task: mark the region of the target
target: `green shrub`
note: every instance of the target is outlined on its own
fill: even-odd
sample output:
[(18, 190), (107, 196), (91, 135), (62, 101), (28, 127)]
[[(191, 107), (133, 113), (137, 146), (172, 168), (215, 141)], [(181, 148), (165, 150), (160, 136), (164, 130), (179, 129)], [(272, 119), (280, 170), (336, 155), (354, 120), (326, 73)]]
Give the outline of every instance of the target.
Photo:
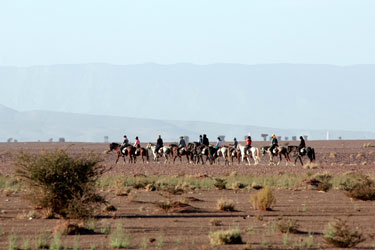
[(271, 210), (274, 204), (276, 204), (276, 199), (271, 190), (270, 187), (266, 186), (265, 188), (258, 191), (257, 192), (256, 194), (251, 195), (251, 203), (254, 209), (265, 210)]
[(18, 155), (17, 169), (15, 173), (28, 185), (30, 193), (29, 198), (32, 203), (37, 207), (49, 211), (54, 214), (67, 218), (80, 219), (89, 217), (93, 215), (94, 210), (98, 205), (106, 203), (103, 197), (96, 193), (96, 181), (101, 176), (104, 171), (104, 167), (99, 164), (102, 161), (91, 153), (86, 156), (75, 157), (69, 156), (64, 150), (56, 150), (52, 152), (45, 152), (39, 155), (33, 155), (22, 152)]
[(341, 190), (342, 189), (346, 191), (346, 195), (354, 199), (363, 200), (375, 200), (375, 183), (373, 180), (369, 179), (369, 177), (361, 174), (349, 173), (351, 174), (347, 174), (345, 180), (340, 183)]
[(330, 189), (332, 188), (332, 182), (331, 184), (332, 176), (326, 173), (322, 174), (317, 174), (312, 177), (311, 178), (308, 182), (310, 185), (315, 186), (317, 190), (326, 192)]
[(211, 232), (209, 235), (209, 240), (210, 238), (211, 245), (216, 245), (235, 244), (241, 244), (243, 243), (240, 231), (239, 229), (231, 229), (233, 230), (221, 231)]
[(362, 234), (362, 233), (358, 231), (355, 229), (350, 228), (346, 221), (340, 219), (336, 219), (336, 220), (328, 224), (328, 226), (324, 233), (323, 239), (327, 244), (342, 248), (349, 248), (353, 247), (362, 242), (366, 240), (365, 239)]
[(217, 189), (221, 190), (226, 189), (226, 182), (225, 180), (220, 178), (216, 178), (215, 181), (214, 185)]

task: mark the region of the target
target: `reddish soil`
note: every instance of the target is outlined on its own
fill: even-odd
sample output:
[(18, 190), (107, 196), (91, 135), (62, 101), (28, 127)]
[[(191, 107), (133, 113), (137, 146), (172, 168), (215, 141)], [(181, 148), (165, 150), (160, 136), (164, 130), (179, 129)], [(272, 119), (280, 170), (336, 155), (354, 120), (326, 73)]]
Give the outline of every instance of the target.
[[(114, 229), (120, 222), (131, 239), (131, 248), (136, 249), (210, 249), (209, 232), (234, 228), (240, 228), (243, 241), (247, 244), (221, 246), (217, 249), (244, 249), (250, 245), (252, 249), (306, 249), (306, 241), (313, 238), (311, 249), (330, 248), (323, 241), (323, 233), (328, 223), (336, 217), (347, 219), (350, 225), (361, 227), (367, 239), (354, 249), (375, 249), (374, 230), (375, 216), (375, 201), (353, 201), (340, 190), (331, 190), (326, 193), (309, 190), (298, 191), (286, 190), (274, 190), (277, 202), (272, 211), (257, 211), (252, 208), (249, 195), (257, 191), (245, 189), (237, 192), (230, 190), (214, 190), (210, 191), (198, 190), (180, 195), (172, 195), (162, 191), (150, 192), (133, 189), (128, 196), (116, 196), (111, 192), (105, 193), (106, 197), (118, 210), (110, 214), (102, 212), (95, 224), (96, 233), (109, 225)], [(334, 175), (350, 171), (357, 171), (373, 175), (375, 171), (375, 148), (362, 148), (364, 143), (375, 143), (371, 141), (312, 141), (307, 144), (315, 148), (319, 167), (315, 169), (305, 169), (300, 166), (285, 166), (285, 161), (279, 166), (268, 166), (266, 156), (262, 160), (262, 165), (250, 166), (236, 164), (228, 166), (220, 165), (195, 165), (183, 163), (174, 164), (142, 163), (132, 164), (120, 162), (107, 175), (132, 175), (136, 174), (157, 175), (173, 175), (184, 174), (188, 175), (205, 174), (212, 176), (223, 176), (235, 171), (240, 174), (270, 175), (284, 173), (295, 173), (303, 175), (307, 173), (322, 172), (326, 171)], [(10, 193), (3, 191), (0, 195), (0, 249), (8, 249), (8, 237), (15, 232), (19, 239), (19, 247), (26, 239), (30, 239), (33, 247), (33, 238), (43, 232), (52, 232), (59, 220), (36, 218), (30, 220), (26, 216), (32, 209), (24, 198), (24, 192)], [(0, 143), (0, 174), (13, 176), (17, 152), (22, 149), (28, 152), (37, 153), (43, 150), (51, 150), (55, 148), (66, 148), (73, 154), (92, 151), (101, 155), (107, 148), (107, 144), (91, 143)], [(94, 235), (62, 236), (63, 245), (73, 250), (74, 239), (79, 242), (80, 249), (88, 249), (94, 244), (99, 249), (109, 249), (109, 235), (99, 233)], [(168, 200), (175, 201), (186, 200), (187, 197), (193, 197), (200, 200), (187, 202), (195, 209), (181, 213), (167, 213), (156, 206), (155, 202)], [(278, 232), (273, 225), (280, 216), (297, 221), (301, 232), (297, 234), (290, 234), (288, 244), (284, 241), (285, 235)], [(233, 199), (235, 206), (235, 212), (221, 212), (216, 209), (216, 201), (221, 198)], [(112, 167), (115, 160), (115, 153), (103, 154), (105, 166)], [(221, 225), (215, 226), (210, 223), (214, 219), (220, 221)], [(148, 241), (152, 238), (157, 239), (152, 244)], [(258, 142), (255, 147), (263, 144)]]

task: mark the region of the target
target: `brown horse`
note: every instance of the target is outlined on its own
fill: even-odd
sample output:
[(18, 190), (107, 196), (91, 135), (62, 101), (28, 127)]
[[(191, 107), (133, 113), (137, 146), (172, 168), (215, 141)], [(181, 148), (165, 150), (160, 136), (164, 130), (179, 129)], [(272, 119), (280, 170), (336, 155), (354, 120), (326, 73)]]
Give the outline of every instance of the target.
[[(276, 147), (272, 153), (270, 150), (271, 146), (264, 146), (266, 147), (262, 147), (261, 149), (263, 156), (267, 151), (268, 153), (270, 158), (269, 165), (273, 164), (274, 165), (279, 165), (282, 159), (282, 157), (283, 155), (286, 160), (286, 167), (288, 164), (288, 162), (291, 162), (287, 148), (282, 146)], [(279, 160), (276, 164), (273, 160), (273, 158), (279, 156)]]
[(135, 156), (141, 156), (142, 158), (143, 164), (144, 162), (146, 157), (147, 164), (149, 161), (149, 154), (147, 149), (142, 147), (139, 148), (137, 148), (135, 152)]
[(178, 156), (179, 160), (180, 158), (180, 162), (182, 162), (182, 160), (181, 156), (186, 155), (187, 161), (189, 163), (190, 163), (191, 153), (188, 147), (180, 148), (182, 149), (178, 150), (178, 146), (175, 144), (170, 144), (171, 154), (171, 158), (173, 158), (173, 164)]
[(117, 164), (118, 161), (120, 157), (122, 157), (124, 158), (124, 162), (126, 162), (125, 157), (128, 156), (129, 156), (129, 163), (131, 162), (135, 163), (136, 161), (135, 151), (135, 147), (134, 147), (130, 145), (127, 146), (122, 149), (122, 147), (120, 144), (116, 143), (110, 143), (109, 146), (109, 150), (105, 153), (108, 153), (114, 150), (117, 154), (117, 158), (115, 163)]

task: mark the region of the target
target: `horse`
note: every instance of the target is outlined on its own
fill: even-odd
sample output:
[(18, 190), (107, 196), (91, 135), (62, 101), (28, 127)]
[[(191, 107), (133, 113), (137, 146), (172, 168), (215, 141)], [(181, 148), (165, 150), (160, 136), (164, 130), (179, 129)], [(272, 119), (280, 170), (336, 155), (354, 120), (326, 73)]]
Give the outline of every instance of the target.
[(230, 156), (230, 152), (228, 147), (224, 146), (222, 147), (217, 149), (216, 156), (216, 158), (220, 159), (219, 158), (220, 156), (223, 157), (224, 161), (224, 165), (229, 165), (229, 159), (228, 159)]
[(246, 150), (246, 146), (242, 146), (241, 144), (237, 144), (239, 145), (237, 146), (240, 152), (241, 156), (241, 160), (243, 163), (246, 157), (246, 159), (248, 163), (248, 165), (251, 165), (250, 159), (251, 157), (252, 156), (254, 160), (254, 165), (258, 165), (260, 161), (260, 153), (258, 148), (256, 147), (250, 147), (250, 149), (248, 150)]
[(159, 158), (164, 156), (165, 160), (164, 163), (167, 163), (169, 159), (168, 158), (168, 157), (170, 153), (170, 148), (166, 146), (161, 147), (158, 151), (159, 152), (155, 152), (155, 150), (156, 146), (154, 144), (150, 143), (149, 142), (145, 149), (148, 149), (152, 151), (154, 157), (154, 161), (158, 162), (158, 160)]
[(273, 160), (273, 158), (279, 156), (279, 161), (276, 163), (277, 167), (280, 163), (283, 155), (286, 160), (286, 167), (288, 164), (288, 162), (291, 162), (288, 152), (288, 150), (286, 147), (280, 146), (273, 149), (273, 152), (270, 151), (271, 146), (265, 146), (261, 148), (262, 154), (263, 156), (267, 151), (268, 153), (270, 158), (269, 165), (275, 165), (275, 163)]
[(191, 160), (194, 162), (192, 163), (198, 164), (200, 161), (203, 165), (203, 162), (204, 164), (203, 157), (202, 151), (204, 147), (205, 146), (198, 142), (194, 142), (192, 143), (188, 143), (187, 148), (191, 153)]
[(139, 148), (137, 148), (135, 152), (136, 157), (137, 156), (141, 156), (142, 158), (142, 162), (144, 163), (146, 157), (146, 161), (148, 164), (149, 160), (149, 154), (147, 149), (142, 147)]
[(231, 147), (229, 149), (229, 153), (228, 157), (232, 164), (233, 166), (233, 159), (236, 158), (238, 162), (239, 165), (241, 161), (241, 153), (238, 147), (237, 148)]
[(173, 162), (174, 164), (177, 157), (181, 160), (179, 161), (182, 162), (182, 158), (181, 156), (185, 155), (187, 159), (187, 162), (190, 163), (191, 153), (191, 152), (187, 146), (179, 149), (178, 145), (174, 144), (170, 144), (169, 146), (171, 151), (171, 157), (173, 158)]
[(310, 162), (310, 163), (314, 162), (316, 158), (315, 157), (315, 149), (311, 147), (305, 147), (307, 148), (302, 148), (298, 153), (294, 163), (295, 165), (298, 159), (299, 159), (302, 166), (303, 166), (302, 158), (303, 156), (307, 156)]
[(114, 142), (109, 144), (109, 150), (106, 151), (107, 154), (112, 151), (115, 150), (117, 154), (117, 158), (115, 163), (116, 165), (120, 157), (123, 157), (124, 161), (125, 163), (126, 161), (125, 157), (128, 156), (129, 156), (129, 162), (136, 162), (135, 149), (133, 146), (129, 145), (122, 148), (121, 144), (115, 143)]

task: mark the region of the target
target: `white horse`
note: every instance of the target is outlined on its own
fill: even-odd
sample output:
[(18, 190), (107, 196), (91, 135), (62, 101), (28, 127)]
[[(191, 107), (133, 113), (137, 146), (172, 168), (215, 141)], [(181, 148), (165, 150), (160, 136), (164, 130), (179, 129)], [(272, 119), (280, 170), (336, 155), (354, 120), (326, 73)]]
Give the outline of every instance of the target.
[(148, 149), (152, 151), (154, 157), (154, 161), (158, 162), (158, 159), (162, 157), (166, 158), (165, 159), (164, 163), (167, 163), (169, 159), (170, 149), (169, 147), (165, 146), (161, 147), (158, 151), (159, 152), (155, 152), (155, 150), (156, 146), (154, 144), (150, 143), (148, 143), (146, 147)]
[(238, 144), (238, 146), (237, 146), (241, 153), (241, 160), (243, 163), (246, 157), (246, 159), (249, 165), (251, 165), (250, 159), (251, 157), (252, 156), (254, 160), (254, 165), (255, 165), (259, 164), (260, 160), (260, 152), (258, 148), (253, 146), (249, 149), (251, 150), (246, 150), (246, 146), (241, 146), (243, 145)]
[(224, 147), (224, 146), (220, 148), (217, 151), (217, 157), (220, 158), (218, 157), (223, 157), (224, 161), (224, 164), (227, 165), (227, 164), (229, 165), (228, 155), (229, 153), (229, 149), (228, 147)]

